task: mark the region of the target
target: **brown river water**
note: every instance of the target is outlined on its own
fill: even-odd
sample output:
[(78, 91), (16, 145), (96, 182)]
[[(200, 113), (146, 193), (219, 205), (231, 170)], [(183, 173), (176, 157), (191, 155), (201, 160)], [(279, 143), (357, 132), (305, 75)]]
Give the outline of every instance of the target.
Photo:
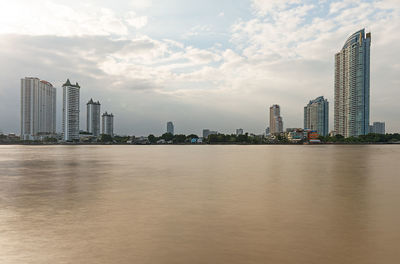
[(400, 263), (400, 146), (386, 145), (260, 146), (0, 146), (0, 264), (35, 263), (139, 263), (169, 263), (173, 264), (194, 263), (270, 263), (339, 264)]

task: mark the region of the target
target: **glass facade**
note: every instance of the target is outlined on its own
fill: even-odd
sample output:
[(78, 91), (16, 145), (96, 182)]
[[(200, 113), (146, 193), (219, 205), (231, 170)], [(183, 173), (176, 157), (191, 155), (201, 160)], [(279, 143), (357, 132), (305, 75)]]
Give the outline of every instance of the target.
[(364, 34), (366, 30), (362, 29), (349, 37), (345, 43), (341, 51), (335, 55), (335, 93), (334, 120), (335, 132), (346, 137), (356, 136), (368, 134), (369, 130), (370, 108), (370, 55), (371, 33)]
[(322, 96), (310, 101), (308, 105), (304, 107), (304, 129), (316, 130), (318, 134), (323, 136), (327, 136), (329, 132), (329, 104), (327, 100)]

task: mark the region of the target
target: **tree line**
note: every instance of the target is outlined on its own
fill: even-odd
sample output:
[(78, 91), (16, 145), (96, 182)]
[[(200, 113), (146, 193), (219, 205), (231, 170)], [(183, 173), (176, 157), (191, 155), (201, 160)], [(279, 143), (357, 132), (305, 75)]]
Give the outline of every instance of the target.
[(370, 133), (366, 135), (361, 135), (357, 137), (351, 137), (345, 138), (344, 136), (340, 135), (336, 135), (331, 137), (329, 136), (323, 137), (325, 136), (320, 136), (319, 139), (320, 139), (322, 143), (348, 143), (352, 144), (361, 143), (384, 143), (399, 142), (400, 140), (400, 135), (399, 133), (387, 134), (382, 134)]
[[(301, 141), (294, 143), (290, 142), (284, 135), (279, 135), (273, 138), (268, 137), (261, 135), (250, 135), (247, 133), (241, 135), (231, 134), (212, 134), (202, 140), (202, 144), (301, 144), (306, 141)], [(353, 144), (372, 143), (387, 143), (400, 142), (400, 133), (386, 134), (379, 134), (371, 133), (367, 135), (361, 135), (357, 137), (350, 137), (346, 138), (342, 135), (328, 136), (319, 136), (321, 143)], [(193, 139), (199, 139), (199, 136), (195, 134), (186, 135), (182, 134), (178, 134), (174, 135), (170, 133), (165, 133), (160, 136), (156, 136), (151, 133), (147, 138), (149, 144), (156, 144), (161, 140), (163, 140), (167, 143), (180, 144), (191, 143)], [(135, 142), (135, 137), (127, 136), (114, 136), (102, 134), (100, 137), (91, 142), (106, 143), (121, 144), (125, 144), (129, 141)], [(57, 143), (57, 138), (46, 138), (42, 141), (25, 141), (13, 138), (12, 139), (4, 135), (0, 134), (0, 143), (24, 143), (28, 144)]]

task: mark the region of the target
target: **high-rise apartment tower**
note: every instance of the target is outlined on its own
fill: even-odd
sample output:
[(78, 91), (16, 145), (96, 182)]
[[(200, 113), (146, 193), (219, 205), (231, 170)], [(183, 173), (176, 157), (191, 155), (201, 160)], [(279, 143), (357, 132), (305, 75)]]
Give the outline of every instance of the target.
[(270, 124), (269, 128), (270, 130), (270, 134), (275, 134), (282, 133), (283, 131), (283, 121), (281, 116), (280, 115), (280, 106), (278, 105), (272, 105), (270, 108)]
[(334, 129), (336, 133), (348, 137), (368, 134), (370, 115), (370, 55), (371, 33), (364, 34), (366, 30), (362, 29), (349, 37), (345, 43), (341, 51), (335, 55), (335, 80), (334, 84), (335, 88), (334, 123)]
[(319, 135), (326, 136), (329, 134), (329, 105), (328, 100), (321, 96), (311, 101), (304, 108), (304, 129), (316, 130)]
[(91, 99), (90, 100), (87, 104), (87, 132), (91, 133), (92, 135), (96, 137), (100, 135), (100, 105), (99, 101), (95, 102)]
[(47, 137), (54, 136), (56, 132), (56, 90), (51, 83), (32, 77), (27, 77), (21, 80), (21, 139), (26, 140), (35, 140)]
[(112, 113), (110, 114), (109, 115), (106, 111), (102, 116), (102, 134), (113, 136), (114, 121), (114, 117)]
[(63, 140), (68, 141), (79, 140), (79, 123), (80, 101), (80, 87), (78, 83), (74, 84), (76, 85), (70, 83), (68, 78), (66, 82), (63, 86), (63, 115), (62, 130)]

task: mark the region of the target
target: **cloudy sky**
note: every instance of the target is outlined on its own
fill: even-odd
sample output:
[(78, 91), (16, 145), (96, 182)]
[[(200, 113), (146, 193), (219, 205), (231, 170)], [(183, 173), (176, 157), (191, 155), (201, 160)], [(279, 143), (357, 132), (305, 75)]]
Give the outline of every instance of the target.
[(176, 133), (200, 133), (204, 127), (226, 133), (232, 133), (241, 126), (246, 131), (259, 134), (266, 128), (268, 120), (267, 112), (270, 105), (280, 104), (285, 127), (303, 127), (303, 106), (311, 99), (323, 95), (331, 102), (330, 129), (333, 123), (333, 92), (334, 54), (340, 50), (348, 36), (362, 28), (372, 32), (371, 61), (371, 121), (386, 121), (388, 131), (400, 131), (400, 33), (400, 0), (343, 0), (339, 1), (317, 0), (303, 1), (297, 0), (133, 0), (129, 1), (83, 0), (0, 0), (0, 132), (19, 132), (20, 79), (26, 76), (33, 76), (49, 81), (58, 88), (58, 128), (61, 124), (61, 85), (68, 79), (81, 85), (81, 129), (85, 128), (86, 103), (91, 97), (102, 102), (102, 111), (114, 112), (115, 118), (116, 133), (142, 135), (163, 133), (169, 120), (174, 121)]

